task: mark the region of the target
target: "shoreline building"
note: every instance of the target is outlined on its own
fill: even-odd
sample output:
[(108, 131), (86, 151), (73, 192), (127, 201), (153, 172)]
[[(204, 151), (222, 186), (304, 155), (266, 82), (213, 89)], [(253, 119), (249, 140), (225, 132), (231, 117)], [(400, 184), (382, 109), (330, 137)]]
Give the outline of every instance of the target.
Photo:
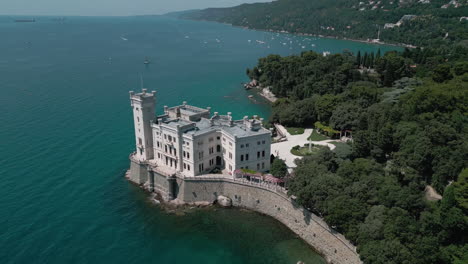
[(131, 165), (129, 179), (138, 184), (156, 184), (148, 176), (148, 171), (161, 175), (159, 176), (180, 178), (195, 177), (208, 174), (213, 175), (232, 175), (237, 169), (246, 169), (261, 172), (266, 172), (270, 170), (271, 132), (262, 125), (263, 120), (255, 116), (251, 119), (246, 116), (240, 120), (234, 120), (230, 112), (223, 116), (216, 112), (212, 116), (210, 107), (205, 109), (189, 105), (184, 101), (182, 105), (171, 107), (165, 106), (163, 115), (155, 115), (156, 91), (150, 93), (144, 88), (141, 93), (130, 92), (130, 97), (134, 120), (136, 151), (130, 155)]

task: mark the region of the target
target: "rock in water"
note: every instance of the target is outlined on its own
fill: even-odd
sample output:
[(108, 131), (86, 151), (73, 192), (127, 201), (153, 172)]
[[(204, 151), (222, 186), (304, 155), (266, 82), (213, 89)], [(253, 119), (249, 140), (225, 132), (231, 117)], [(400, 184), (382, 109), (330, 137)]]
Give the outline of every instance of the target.
[(231, 207), (232, 205), (232, 200), (229, 198), (225, 196), (220, 195), (220, 196), (217, 197), (217, 203), (222, 206), (225, 207)]

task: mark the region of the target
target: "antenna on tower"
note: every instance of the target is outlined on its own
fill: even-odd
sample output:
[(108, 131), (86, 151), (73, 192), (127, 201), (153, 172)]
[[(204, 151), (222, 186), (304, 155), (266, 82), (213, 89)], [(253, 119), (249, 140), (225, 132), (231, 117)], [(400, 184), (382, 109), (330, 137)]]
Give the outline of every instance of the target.
[(140, 81), (141, 89), (144, 89), (144, 83), (142, 74), (140, 72)]

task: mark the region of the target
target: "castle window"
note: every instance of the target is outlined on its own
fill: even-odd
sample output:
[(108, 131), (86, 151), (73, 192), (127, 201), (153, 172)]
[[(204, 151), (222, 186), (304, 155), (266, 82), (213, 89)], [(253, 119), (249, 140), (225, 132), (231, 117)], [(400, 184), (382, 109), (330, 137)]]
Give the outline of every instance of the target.
[(199, 158), (200, 160), (203, 159), (203, 153), (204, 155), (203, 151), (201, 152), (199, 152)]
[(202, 163), (200, 164), (199, 165), (199, 171), (200, 173), (204, 171), (204, 164)]
[(217, 152), (221, 152), (221, 146), (219, 145), (217, 145)]
[(260, 152), (258, 150), (257, 154), (257, 158), (260, 158)]
[(249, 159), (249, 154), (246, 154), (246, 158), (245, 158), (247, 162)]
[(247, 149), (249, 147), (249, 143), (247, 143), (246, 146)]
[(260, 145), (262, 143), (259, 141), (258, 140), (257, 145)]
[(186, 164), (184, 162), (183, 165), (184, 169), (186, 169)]
[(211, 147), (209, 149), (209, 154), (213, 154), (214, 153), (214, 149), (215, 148)]
[(229, 165), (229, 170), (232, 171), (232, 167), (233, 166)]
[(261, 164), (257, 163), (257, 170), (260, 170), (260, 165)]
[(263, 149), (262, 153), (262, 157), (265, 157), (265, 151)]
[(212, 142), (214, 140), (213, 137), (210, 137), (209, 140), (209, 142)]
[(229, 158), (232, 159), (232, 154), (233, 153), (229, 152)]
[(241, 143), (240, 148), (244, 148), (244, 144), (242, 144)]
[(190, 171), (190, 165), (187, 165), (187, 170)]
[(265, 140), (264, 141), (263, 139), (262, 144), (265, 144)]
[(262, 169), (266, 168), (265, 167), (265, 163), (263, 161), (262, 163)]
[(167, 153), (168, 152), (167, 145), (165, 145), (165, 152)]
[(137, 118), (137, 122), (140, 122), (140, 120), (138, 116)]
[(190, 153), (189, 152), (185, 153), (187, 154), (187, 159), (191, 158), (190, 157)]
[(217, 140), (220, 140), (220, 137), (218, 135)]
[(244, 159), (244, 155), (241, 155), (240, 158), (241, 161), (245, 160)]
[(174, 154), (176, 157), (177, 153), (176, 149), (174, 149), (174, 150)]

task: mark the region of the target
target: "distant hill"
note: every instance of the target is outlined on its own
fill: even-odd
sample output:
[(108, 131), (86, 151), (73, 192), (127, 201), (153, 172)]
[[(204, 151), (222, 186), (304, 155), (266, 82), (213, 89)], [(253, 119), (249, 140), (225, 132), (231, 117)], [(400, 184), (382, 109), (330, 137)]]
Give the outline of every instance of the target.
[(200, 12), (202, 10), (198, 9), (191, 9), (193, 10), (189, 10), (179, 11), (171, 12), (163, 14), (163, 16), (175, 17), (179, 17), (192, 13)]
[(182, 14), (180, 17), (188, 19), (216, 21), (254, 29), (281, 31), (285, 31), (293, 33), (305, 33), (344, 38), (369, 40), (378, 38), (382, 41), (394, 43), (405, 43), (419, 46), (434, 45), (457, 42), (468, 39), (468, 0), (382, 0), (378, 1), (346, 0), (279, 0), (269, 3), (245, 4), (230, 8), (211, 8)]

